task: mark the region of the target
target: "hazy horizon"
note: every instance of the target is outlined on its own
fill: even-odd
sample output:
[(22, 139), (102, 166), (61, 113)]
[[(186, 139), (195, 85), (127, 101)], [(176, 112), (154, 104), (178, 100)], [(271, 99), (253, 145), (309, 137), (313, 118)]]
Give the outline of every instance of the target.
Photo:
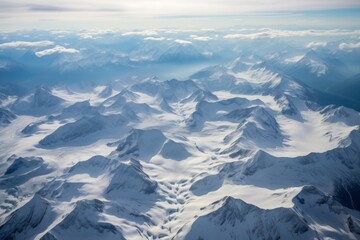
[(34, 1), (0, 1), (0, 29), (7, 30), (20, 29), (18, 30), (39, 29), (47, 30), (52, 29), (70, 29), (74, 30), (96, 28), (136, 29), (157, 28), (213, 28), (217, 29), (244, 26), (255, 26), (280, 27), (280, 26), (323, 28), (335, 27), (352, 28), (360, 26), (360, 2), (352, 0), (341, 1), (337, 0), (327, 1), (285, 1), (281, 0), (261, 1), (230, 0), (192, 1), (187, 0), (179, 2), (173, 0), (169, 1), (162, 0), (148, 1), (137, 0), (133, 1), (127, 0), (121, 2), (110, 0), (100, 2), (94, 1), (68, 1), (64, 0), (48, 1), (38, 0)]

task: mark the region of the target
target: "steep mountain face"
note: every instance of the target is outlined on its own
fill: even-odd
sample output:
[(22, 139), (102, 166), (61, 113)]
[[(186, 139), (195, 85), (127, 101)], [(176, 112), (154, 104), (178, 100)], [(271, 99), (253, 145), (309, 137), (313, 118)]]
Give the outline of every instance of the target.
[(148, 130), (134, 129), (129, 135), (120, 142), (116, 150), (119, 152), (119, 156), (125, 156), (129, 157), (133, 156), (142, 160), (148, 160), (159, 152), (166, 139), (166, 138), (160, 130), (152, 129)]
[(203, 127), (205, 121), (221, 121), (225, 119), (236, 122), (239, 120), (236, 117), (237, 111), (242, 111), (240, 110), (253, 105), (258, 104), (262, 104), (261, 100), (250, 101), (245, 98), (241, 98), (237, 97), (238, 98), (232, 98), (224, 100), (214, 101), (200, 100), (196, 105), (195, 110), (186, 121), (187, 126), (193, 129), (198, 129)]
[[(86, 84), (70, 90), (65, 86), (52, 89), (40, 88), (33, 94), (7, 103), (5, 109), (10, 108), (16, 115), (7, 110), (1, 111), (5, 123), (0, 130), (0, 182), (0, 239), (223, 239), (360, 239), (359, 191), (360, 183), (360, 112), (344, 107), (332, 105), (324, 106), (316, 100), (318, 93), (286, 74), (282, 57), (292, 57), (292, 53), (280, 51), (277, 56), (243, 56), (225, 65), (209, 67), (196, 73), (188, 81), (132, 78), (124, 84), (116, 82), (101, 86)], [(298, 59), (312, 76), (331, 74), (331, 63), (310, 54)], [(308, 64), (315, 60), (327, 67), (324, 74), (322, 66)], [(79, 64), (93, 64), (81, 59), (72, 59)], [(71, 59), (62, 59), (70, 64)]]
[(160, 81), (156, 80), (143, 82), (142, 83), (134, 84), (131, 88), (132, 91), (145, 93), (151, 96), (156, 96), (159, 98), (165, 99), (168, 102), (177, 102), (190, 96), (194, 93), (200, 89), (194, 82), (190, 80), (184, 81), (180, 81), (174, 79), (166, 81)]
[(342, 122), (350, 126), (356, 126), (360, 125), (359, 117), (359, 113), (357, 111), (344, 107), (339, 107), (330, 105), (321, 110), (321, 112), (325, 121), (334, 123), (338, 122)]
[(333, 59), (324, 58), (314, 51), (312, 50), (307, 53), (297, 62), (286, 70), (286, 73), (295, 78), (296, 78), (307, 85), (320, 90), (325, 89), (335, 83), (340, 79), (345, 78), (340, 69), (345, 65), (341, 61)]
[(134, 129), (127, 137), (121, 140), (118, 145), (116, 150), (116, 154), (121, 158), (132, 158), (144, 161), (149, 161), (153, 157), (158, 154), (168, 159), (179, 160), (185, 159), (191, 155), (187, 150), (184, 144), (176, 142), (172, 140), (167, 138), (160, 130), (154, 129), (148, 129), (144, 130), (140, 129)]
[[(233, 91), (246, 94), (247, 92), (251, 92), (255, 94), (266, 95), (278, 96), (286, 95), (294, 97), (299, 97), (304, 100), (309, 97), (308, 94), (309, 94), (307, 89), (292, 79), (288, 76), (279, 71), (271, 65), (266, 64), (266, 61), (261, 63), (252, 65), (246, 72), (242, 72), (235, 74), (244, 82), (239, 84)], [(246, 88), (241, 85), (248, 86), (250, 83), (250, 88), (248, 87)]]
[(169, 139), (164, 143), (164, 144), (160, 152), (160, 155), (165, 158), (168, 159), (179, 160), (183, 160), (191, 156), (191, 154), (187, 151), (186, 147), (182, 144)]
[(7, 169), (4, 175), (8, 175), (6, 176), (13, 175), (20, 175), (26, 173), (35, 169), (42, 165), (43, 161), (44, 163), (43, 159), (39, 158), (24, 158), (22, 157), (16, 158), (16, 155), (11, 157), (16, 159), (12, 162), (12, 163)]
[(274, 99), (280, 108), (281, 109), (281, 113), (287, 116), (300, 118), (301, 120), (301, 117), (297, 108), (294, 102), (295, 98), (290, 96), (286, 94), (278, 94), (280, 95), (276, 95)]
[(10, 111), (6, 109), (0, 108), (0, 126), (5, 126), (11, 123), (16, 117), (17, 116)]
[(0, 103), (1, 103), (5, 100), (6, 100), (8, 96), (5, 94), (1, 92), (0, 93)]
[(44, 198), (54, 201), (64, 202), (68, 203), (83, 199), (83, 194), (85, 189), (98, 184), (102, 186), (93, 188), (93, 191), (101, 193), (104, 192), (105, 185), (108, 181), (104, 179), (118, 166), (118, 161), (114, 160), (108, 158), (103, 156), (98, 155), (94, 156), (87, 160), (79, 162), (66, 171), (62, 176), (50, 182), (43, 187), (38, 193)]
[(6, 170), (3, 176), (0, 177), (0, 189), (16, 188), (18, 186), (23, 184), (36, 177), (48, 174), (54, 170), (46, 163), (45, 163), (43, 159), (38, 157), (17, 157), (16, 155), (12, 155), (7, 161), (11, 163)]
[(213, 209), (220, 205), (218, 209), (213, 211), (207, 215), (199, 217), (192, 225), (190, 230), (184, 238), (185, 239), (217, 239), (221, 238), (228, 239), (234, 239), (238, 236), (242, 236), (243, 239), (261, 239), (265, 238), (276, 239), (285, 238), (302, 239), (306, 238), (310, 239), (316, 237), (316, 233), (309, 228), (303, 219), (290, 209), (281, 208), (270, 210), (265, 210), (231, 197), (226, 197), (226, 198), (212, 204), (212, 205), (208, 207)]
[[(226, 136), (224, 141), (231, 144), (231, 149), (236, 148), (235, 145), (246, 145), (242, 148), (250, 148), (245, 146), (250, 143), (260, 147), (271, 146), (281, 146), (285, 138), (281, 132), (280, 126), (276, 120), (268, 111), (261, 107), (252, 107), (254, 108), (246, 109), (236, 110), (232, 112), (227, 115), (231, 118), (236, 118), (240, 123), (235, 131)], [(229, 152), (229, 150), (225, 150), (225, 152)]]
[(304, 57), (297, 62), (297, 65), (302, 66), (300, 65), (304, 65), (301, 67), (307, 67), (309, 71), (318, 77), (320, 77), (323, 75), (327, 74), (327, 73), (329, 69), (328, 65), (318, 54), (313, 51), (309, 51)]
[(34, 94), (32, 101), (33, 108), (34, 107), (53, 107), (59, 105), (63, 100), (51, 94), (50, 90), (44, 87), (39, 87)]
[(33, 198), (22, 207), (11, 214), (8, 220), (6, 225), (2, 225), (0, 228), (0, 233), (1, 239), (31, 239), (36, 238), (38, 234), (45, 230), (51, 222), (55, 220), (55, 214), (51, 207), (50, 203), (46, 200), (36, 194)]
[(318, 228), (314, 226), (323, 224), (332, 228), (336, 227), (342, 230), (338, 232), (334, 232), (329, 229), (325, 229), (317, 232), (319, 238), (325, 238), (328, 236), (338, 239), (356, 239), (358, 236), (355, 229), (358, 224), (355, 222), (357, 218), (354, 216), (352, 211), (344, 207), (331, 196), (325, 194), (312, 186), (305, 186), (295, 197), (293, 200), (294, 205), (293, 209), (297, 212), (301, 211), (305, 222), (312, 227), (311, 228), (316, 231)]
[(146, 194), (150, 194), (154, 193), (157, 187), (157, 183), (149, 178), (149, 177), (142, 169), (142, 165), (137, 161), (133, 160), (128, 163), (122, 163), (112, 172), (114, 172), (108, 187), (105, 192), (106, 196), (112, 199), (120, 198), (124, 194), (139, 194), (141, 193)]
[(30, 135), (38, 131), (39, 130), (39, 126), (44, 123), (46, 122), (42, 120), (41, 121), (35, 122), (30, 123), (24, 127), (21, 131), (22, 134), (26, 135)]
[(15, 102), (13, 106), (13, 110), (17, 113), (21, 114), (34, 115), (44, 115), (55, 112), (59, 111), (62, 104), (64, 100), (52, 94), (48, 88), (44, 87), (39, 87), (33, 94), (19, 99)]
[(86, 200), (78, 201), (75, 205), (74, 209), (59, 223), (43, 236), (42, 239), (75, 239), (79, 238), (94, 239), (102, 238), (103, 239), (125, 239), (122, 234), (119, 228), (110, 223), (106, 222), (106, 218), (103, 213), (104, 211), (104, 203), (99, 200), (95, 199), (93, 200)]
[(113, 92), (113, 88), (109, 85), (107, 86), (100, 92), (98, 96), (101, 98), (107, 98), (111, 96)]
[(193, 101), (193, 102), (208, 101), (214, 101), (218, 100), (217, 96), (208, 91), (207, 91), (200, 89), (198, 90), (188, 97), (182, 100), (181, 102), (183, 103), (187, 103)]
[(95, 156), (85, 161), (81, 161), (76, 164), (69, 169), (69, 174), (83, 174), (87, 173), (91, 176), (98, 176), (106, 172), (107, 168), (109, 165), (111, 160), (105, 157), (101, 156)]
[(123, 89), (121, 92), (112, 97), (108, 98), (103, 102), (103, 106), (106, 107), (113, 107), (111, 108), (119, 107), (123, 106), (126, 102), (135, 101), (139, 96), (139, 95), (127, 89)]
[(105, 100), (102, 104), (103, 112), (108, 113), (115, 114), (120, 114), (126, 118), (130, 121), (135, 121), (140, 120), (142, 116), (146, 116), (149, 114), (158, 114), (159, 110), (152, 108), (148, 104), (141, 101), (141, 96), (138, 94), (131, 91), (127, 89), (123, 89), (120, 93), (116, 95)]
[(62, 126), (57, 129), (52, 133), (41, 140), (39, 142), (40, 145), (46, 147), (58, 146), (59, 145), (66, 144), (71, 141), (74, 141), (80, 138), (83, 138), (90, 135), (94, 135), (94, 133), (109, 129), (116, 126), (121, 127), (125, 127), (128, 121), (120, 115), (109, 115), (107, 116), (99, 114), (94, 114), (96, 115), (90, 117), (86, 116), (72, 123), (68, 123)]
[[(293, 199), (293, 208), (262, 209), (238, 199), (229, 197), (219, 200), (204, 208), (202, 210), (209, 213), (202, 216), (197, 219), (191, 224), (187, 224), (182, 228), (189, 230), (185, 236), (180, 230), (175, 239), (217, 239), (221, 238), (230, 239), (236, 239), (236, 236), (241, 236), (245, 239), (258, 239), (269, 238), (274, 239), (281, 238), (304, 239), (323, 238), (330, 237), (338, 239), (356, 239), (358, 236), (356, 232), (357, 224), (353, 219), (352, 212), (345, 208), (330, 196), (326, 195), (312, 186), (305, 186)], [(335, 232), (330, 229), (336, 227), (342, 230)], [(323, 230), (316, 226), (329, 226)]]
[(56, 117), (60, 119), (61, 119), (74, 117), (79, 118), (83, 116), (89, 116), (94, 115), (99, 112), (99, 108), (91, 105), (89, 101), (85, 101), (81, 102), (78, 102), (73, 104), (68, 107), (64, 108), (59, 116)]

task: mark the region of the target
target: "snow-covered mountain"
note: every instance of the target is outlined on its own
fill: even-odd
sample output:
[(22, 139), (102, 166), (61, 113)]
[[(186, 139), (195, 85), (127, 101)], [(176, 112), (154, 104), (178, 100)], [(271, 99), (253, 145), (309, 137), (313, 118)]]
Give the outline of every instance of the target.
[(24, 97), (17, 100), (12, 107), (15, 113), (33, 115), (44, 115), (58, 111), (59, 111), (62, 104), (64, 100), (52, 94), (51, 90), (43, 86), (37, 88), (34, 93)]
[(136, 194), (142, 193), (145, 194), (150, 194), (154, 193), (157, 187), (157, 183), (149, 178), (147, 174), (143, 172), (141, 164), (137, 160), (133, 160), (128, 163), (123, 163), (118, 166), (113, 172), (114, 172), (109, 184), (105, 192), (106, 196), (113, 199), (121, 198), (124, 194), (127, 195), (131, 194), (132, 191)]
[(160, 130), (156, 129), (134, 129), (128, 136), (120, 141), (117, 147), (116, 151), (119, 157), (133, 158), (145, 161), (149, 160), (154, 156), (158, 154), (163, 157), (167, 159), (180, 160), (184, 159), (190, 156), (190, 153), (186, 149), (185, 145), (167, 138)]
[(155, 96), (159, 98), (162, 98), (169, 102), (179, 101), (188, 97), (200, 89), (193, 81), (189, 80), (184, 81), (180, 81), (173, 79), (167, 81), (151, 80), (135, 84), (131, 88), (132, 91), (141, 92), (147, 94), (151, 96)]
[(317, 52), (310, 50), (299, 60), (293, 64), (288, 65), (285, 71), (291, 76), (298, 79), (302, 82), (317, 89), (322, 89), (327, 88), (338, 81), (344, 77), (343, 71), (344, 65), (340, 60), (322, 56)]
[[(305, 186), (292, 200), (294, 204), (292, 208), (285, 208), (263, 209), (235, 198), (231, 197), (226, 197), (215, 202), (204, 208), (203, 212), (210, 212), (196, 219), (192, 224), (185, 225), (183, 229), (190, 228), (184, 236), (181, 231), (175, 239), (217, 239), (221, 238), (228, 239), (232, 239), (236, 236), (242, 236), (243, 239), (262, 239), (266, 238), (273, 239), (313, 239), (330, 237), (338, 239), (353, 238), (358, 226), (354, 221), (348, 210), (330, 196), (326, 195), (318, 190), (314, 187)], [(340, 228), (345, 233), (341, 234), (339, 232), (324, 228), (322, 232), (316, 225), (325, 225), (329, 228)]]
[(10, 124), (16, 117), (17, 116), (10, 111), (6, 109), (0, 108), (0, 126), (2, 126)]
[(121, 230), (112, 224), (106, 221), (106, 216), (104, 213), (104, 203), (96, 198), (92, 200), (81, 200), (76, 203), (74, 208), (62, 221), (57, 224), (48, 232), (41, 239), (74, 239), (78, 238), (97, 239), (125, 239), (121, 233)]
[[(236, 110), (229, 113), (228, 117), (235, 119), (239, 122), (239, 124), (235, 131), (226, 136), (224, 140), (231, 145), (230, 149), (238, 148), (240, 146), (240, 148), (249, 148), (247, 144), (254, 145), (260, 147), (273, 146), (271, 147), (283, 145), (284, 139), (280, 126), (276, 120), (267, 110), (262, 107), (253, 107), (253, 108), (241, 110), (240, 111)], [(229, 150), (225, 150), (225, 152), (229, 152)]]
[[(86, 116), (74, 122), (68, 123), (61, 126), (52, 133), (48, 135), (38, 142), (39, 144), (46, 147), (65, 144), (71, 141), (77, 140), (82, 137), (81, 142), (85, 142), (89, 140), (89, 135), (97, 138), (97, 135), (101, 135), (99, 132), (108, 130), (114, 128), (125, 128), (127, 123), (126, 119), (120, 115), (103, 115), (98, 113), (90, 117)], [(87, 139), (83, 138), (87, 137)]]
[[(120, 87), (118, 82), (74, 88), (64, 86), (51, 88), (40, 87), (28, 96), (17, 96), (16, 100), (7, 102), (0, 112), (0, 193), (0, 239), (229, 239), (360, 239), (360, 177), (360, 113), (344, 106), (326, 105), (316, 99), (318, 93), (279, 68), (280, 60), (267, 61), (255, 55), (251, 57), (243, 56), (223, 65), (208, 67), (192, 75), (190, 80), (160, 80), (155, 78), (135, 79)], [(306, 67), (309, 74), (325, 76), (331, 69), (324, 70), (323, 66), (330, 68), (329, 63), (310, 53), (296, 63)], [(314, 60), (321, 65), (308, 65)]]
[(212, 57), (212, 53), (208, 51), (200, 49), (200, 48), (195, 46), (190, 42), (184, 41), (180, 41), (182, 42), (172, 44), (162, 52), (158, 53), (157, 60), (157, 61), (164, 62), (178, 62), (182, 63), (183, 62), (200, 61), (207, 58), (211, 58)]

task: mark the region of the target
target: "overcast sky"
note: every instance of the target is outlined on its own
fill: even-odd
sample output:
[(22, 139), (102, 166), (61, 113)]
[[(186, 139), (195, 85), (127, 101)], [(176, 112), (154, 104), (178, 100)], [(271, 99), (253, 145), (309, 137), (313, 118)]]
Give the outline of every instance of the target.
[[(119, 1), (111, 0), (50, 0), (18, 0), (14, 1), (0, 0), (0, 25), (1, 29), (8, 28), (70, 28), (75, 26), (82, 27), (105, 27), (132, 28), (163, 27), (167, 25), (187, 26), (196, 25), (207, 27), (206, 24), (219, 28), (223, 25), (254, 24), (280, 24), (288, 19), (292, 23), (300, 24), (307, 21), (322, 25), (329, 21), (340, 24), (359, 24), (352, 19), (359, 15), (359, 10), (348, 10), (353, 15), (343, 14), (344, 9), (360, 9), (360, 0), (231, 0), (123, 0)], [(322, 12), (327, 12), (326, 19)], [(307, 19), (301, 18), (305, 15)]]

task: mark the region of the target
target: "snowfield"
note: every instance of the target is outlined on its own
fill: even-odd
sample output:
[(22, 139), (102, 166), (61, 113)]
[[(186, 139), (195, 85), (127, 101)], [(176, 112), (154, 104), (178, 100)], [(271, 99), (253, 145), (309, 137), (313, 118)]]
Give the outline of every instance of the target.
[[(40, 87), (31, 94), (9, 102), (0, 108), (0, 239), (41, 239), (45, 240), (94, 239), (360, 239), (360, 112), (344, 107), (332, 105), (324, 106), (317, 102), (314, 91), (261, 62), (237, 59), (232, 64), (207, 68), (193, 75), (192, 79), (184, 81), (174, 80), (162, 81), (153, 78), (135, 81), (127, 86), (103, 85), (72, 89), (66, 86), (50, 88)], [(323, 77), (328, 68), (313, 54), (285, 60), (291, 62), (301, 61), (311, 74)], [(175, 48), (161, 54), (160, 60), (170, 58), (179, 51)], [(195, 52), (197, 58), (204, 58), (201, 53)]]

